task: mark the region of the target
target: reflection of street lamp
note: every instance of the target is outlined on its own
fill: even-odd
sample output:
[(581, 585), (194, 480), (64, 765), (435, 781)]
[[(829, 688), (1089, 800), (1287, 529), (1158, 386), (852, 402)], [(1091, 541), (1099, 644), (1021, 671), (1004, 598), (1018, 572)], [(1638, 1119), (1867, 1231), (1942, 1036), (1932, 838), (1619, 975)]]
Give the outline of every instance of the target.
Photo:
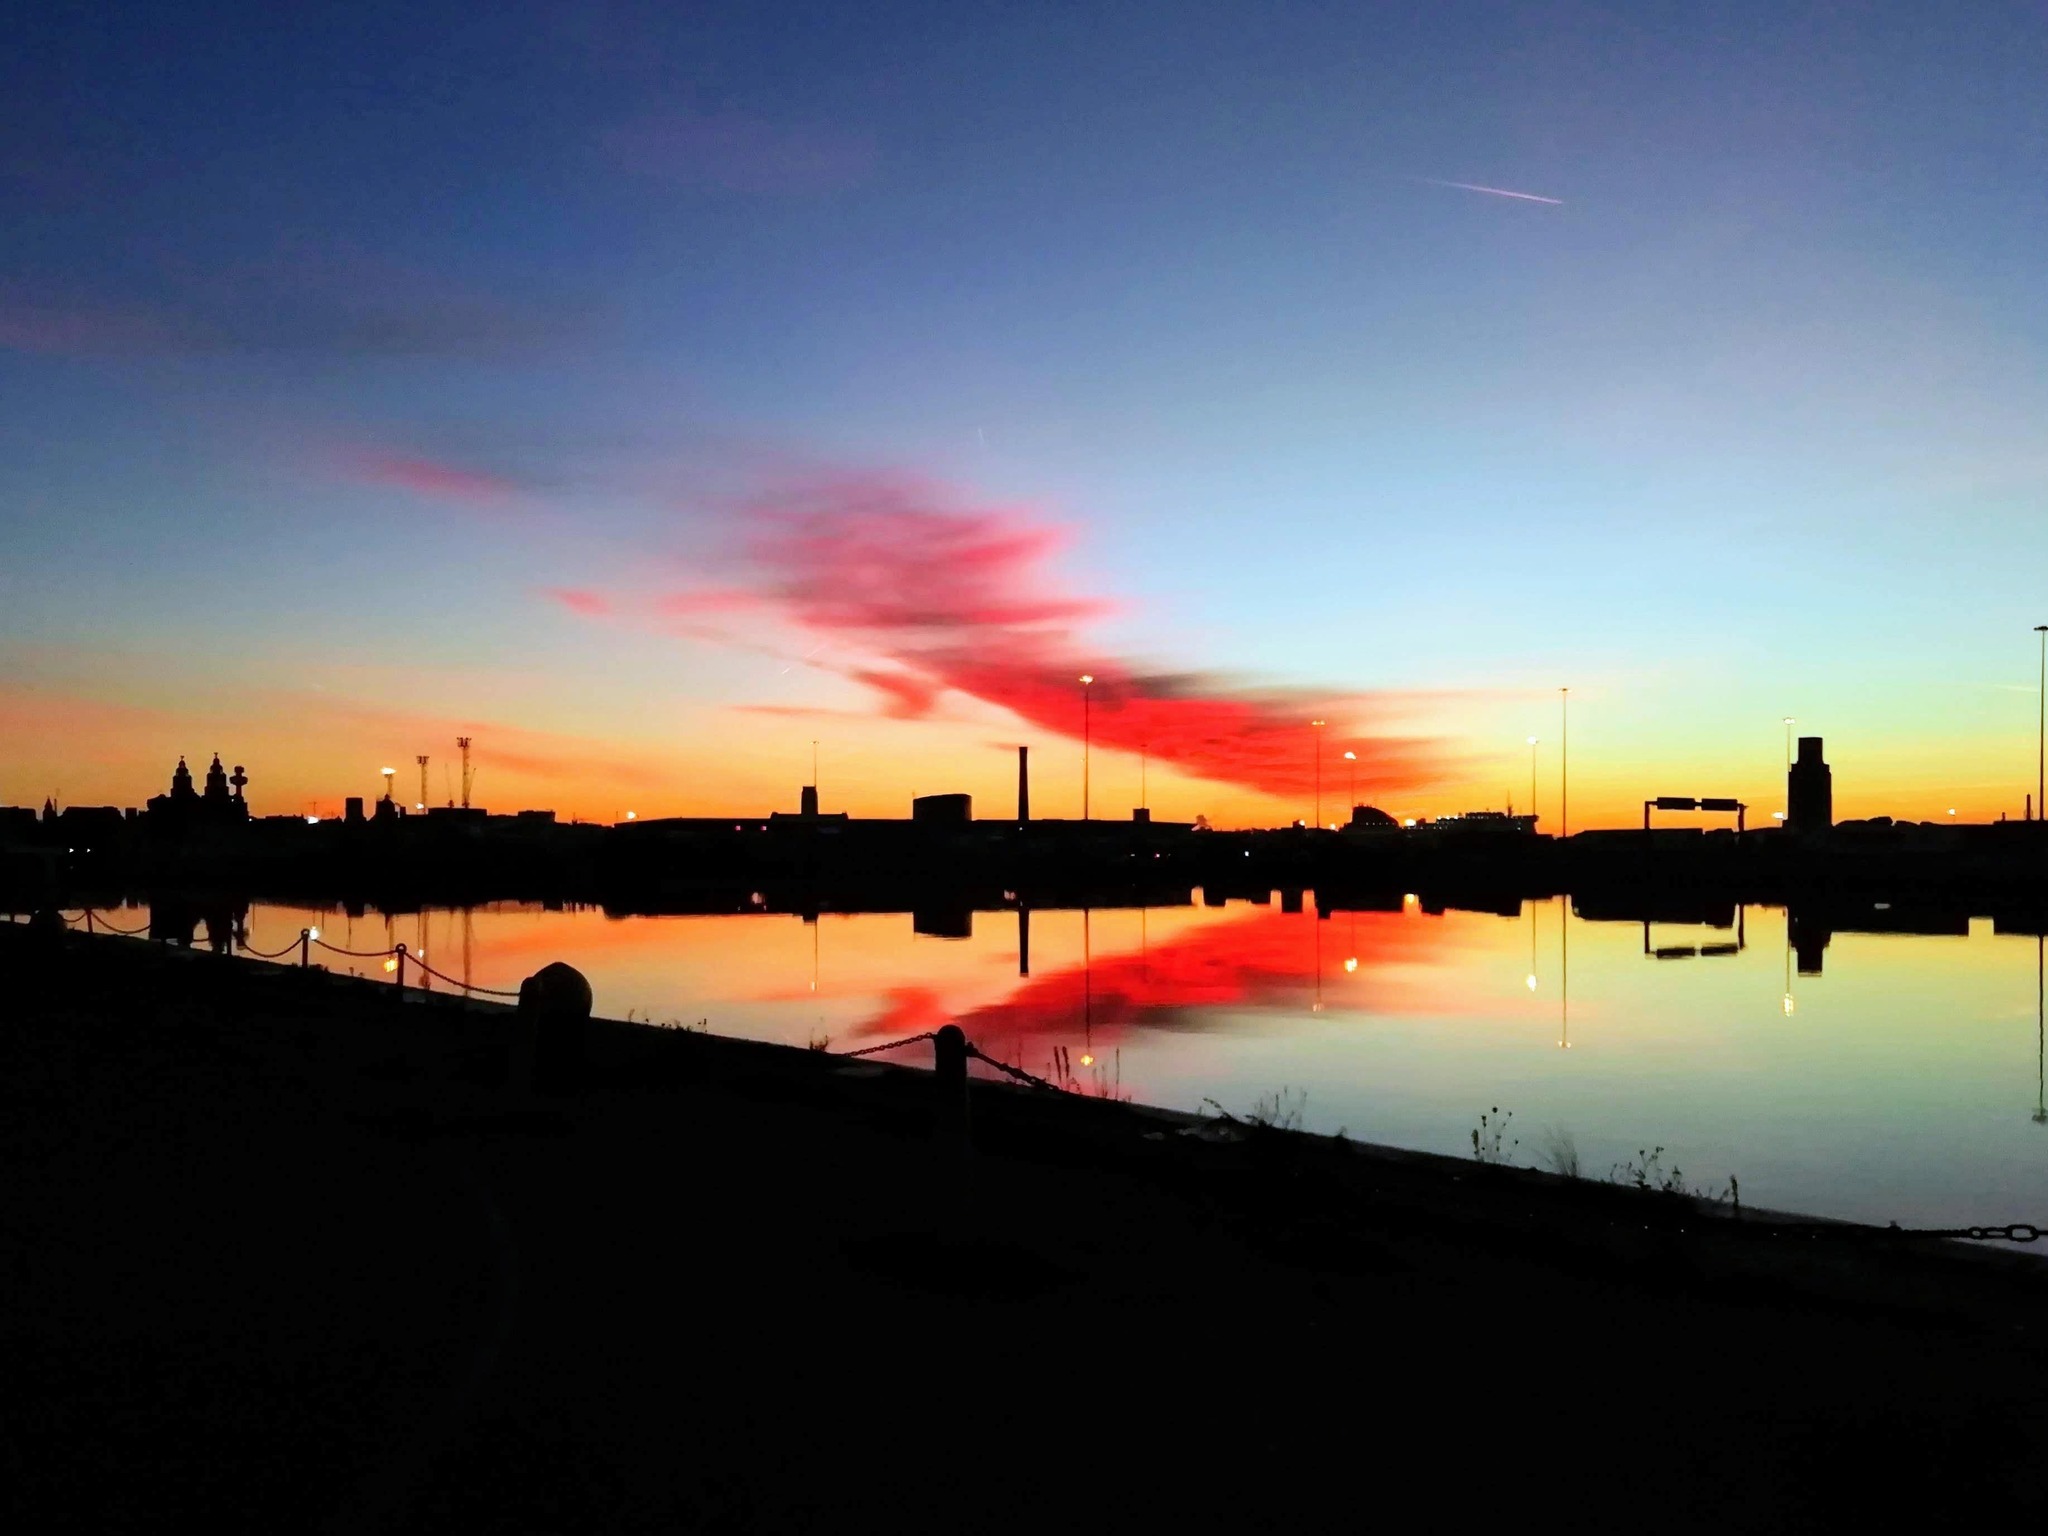
[(1540, 738), (1532, 735), (1527, 738), (1527, 743), (1530, 749), (1531, 769), (1531, 791), (1529, 805), (1529, 811), (1533, 822), (1537, 812), (1537, 750)]
[(1090, 703), (1093, 678), (1091, 674), (1082, 674), (1079, 679), (1084, 691), (1084, 821), (1090, 820)]
[(1322, 826), (1320, 814), (1320, 758), (1322, 730), (1326, 723), (1323, 719), (1314, 719), (1310, 723), (1315, 732), (1315, 769), (1314, 816), (1312, 825), (1318, 829)]

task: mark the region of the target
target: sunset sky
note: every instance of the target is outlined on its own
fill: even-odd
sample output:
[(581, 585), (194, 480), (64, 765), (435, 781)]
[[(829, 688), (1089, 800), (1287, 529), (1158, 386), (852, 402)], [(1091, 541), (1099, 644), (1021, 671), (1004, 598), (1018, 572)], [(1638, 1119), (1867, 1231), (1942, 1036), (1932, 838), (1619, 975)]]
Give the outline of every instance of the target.
[(593, 818), (793, 808), (817, 741), (825, 807), (899, 816), (913, 793), (969, 790), (983, 815), (1010, 809), (1016, 743), (1033, 745), (1037, 813), (1079, 814), (1082, 671), (1094, 675), (1094, 813), (1128, 814), (1145, 752), (1156, 815), (1241, 826), (1309, 815), (1320, 717), (1324, 819), (1340, 815), (1355, 750), (1360, 798), (1407, 816), (1528, 802), (1533, 734), (1544, 830), (1556, 830), (1560, 685), (1571, 687), (1571, 824), (1634, 824), (1647, 794), (1728, 794), (1780, 808), (1786, 715), (1827, 740), (1840, 815), (2016, 817), (2035, 778), (2037, 635), (2048, 618), (2048, 15), (2037, 5), (1381, 5), (927, 6), (410, 4), (31, 7), (0, 40), (0, 803), (142, 803), (183, 755), (247, 764), (256, 812), (330, 811), (390, 765), (443, 800), (457, 733), (475, 738), (479, 803)]

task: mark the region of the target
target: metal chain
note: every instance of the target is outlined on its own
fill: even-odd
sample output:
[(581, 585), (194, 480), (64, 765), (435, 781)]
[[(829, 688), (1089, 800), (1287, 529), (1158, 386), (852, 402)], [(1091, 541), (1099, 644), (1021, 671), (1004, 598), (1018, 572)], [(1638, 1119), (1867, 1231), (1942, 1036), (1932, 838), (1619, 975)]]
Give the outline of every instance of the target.
[(937, 1031), (930, 1031), (897, 1040), (850, 1051), (831, 1053), (841, 1059), (851, 1059), (879, 1053), (934, 1039)]
[(460, 981), (433, 968), (417, 956), (410, 956), (420, 970), (464, 991), (504, 998), (516, 999), (521, 995), (516, 991), (508, 991), (482, 987)]
[(1000, 1072), (1028, 1085), (1052, 1092), (1062, 1092), (1056, 1084), (992, 1057), (988, 1055), (970, 1042), (967, 1046), (967, 1054)]
[(97, 914), (96, 920), (99, 928), (107, 932), (122, 936), (132, 937), (145, 935), (151, 930), (148, 921), (139, 927), (131, 929), (122, 928), (109, 922), (103, 914)]
[(395, 947), (383, 950), (359, 952), (338, 947), (319, 939), (312, 939), (311, 943), (320, 948), (338, 954), (353, 958), (388, 958), (396, 955), (399, 950)]
[(241, 957), (265, 960), (276, 960), (288, 955), (299, 949), (299, 942), (295, 940), (284, 948), (278, 951), (269, 953), (253, 950), (246, 947), (240, 951)]

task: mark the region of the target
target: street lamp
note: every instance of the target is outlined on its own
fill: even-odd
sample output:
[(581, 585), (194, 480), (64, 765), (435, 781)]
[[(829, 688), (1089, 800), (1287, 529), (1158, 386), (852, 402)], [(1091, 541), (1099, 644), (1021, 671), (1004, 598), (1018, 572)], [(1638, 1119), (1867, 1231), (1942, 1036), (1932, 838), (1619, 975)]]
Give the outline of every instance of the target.
[(1091, 674), (1081, 674), (1079, 681), (1083, 687), (1084, 713), (1084, 821), (1090, 820), (1090, 761), (1091, 729), (1090, 692), (1094, 679)]
[(2035, 626), (2035, 632), (2041, 635), (2041, 681), (2039, 695), (2039, 716), (2037, 724), (2037, 787), (2034, 805), (2037, 819), (2048, 815), (2048, 806), (2043, 803), (2043, 790), (2048, 787), (2048, 625)]
[(1786, 763), (1789, 770), (1793, 762), (1792, 741), (1792, 728), (1795, 722), (1794, 717), (1786, 716), (1782, 722), (1786, 729), (1786, 742), (1785, 749)]
[(1568, 806), (1568, 687), (1561, 687), (1561, 797), (1560, 836), (1569, 836)]
[(392, 785), (396, 770), (390, 767), (384, 767), (380, 771), (385, 783), (384, 797), (387, 801), (392, 799)]
[(1350, 814), (1356, 810), (1357, 802), (1355, 782), (1357, 756), (1355, 750), (1346, 750), (1343, 756), (1349, 766), (1347, 791), (1350, 801), (1350, 809), (1347, 813), (1347, 821), (1350, 817)]
[(1320, 830), (1322, 825), (1320, 815), (1320, 759), (1322, 730), (1326, 723), (1323, 719), (1314, 719), (1310, 723), (1315, 732), (1314, 815), (1312, 825)]

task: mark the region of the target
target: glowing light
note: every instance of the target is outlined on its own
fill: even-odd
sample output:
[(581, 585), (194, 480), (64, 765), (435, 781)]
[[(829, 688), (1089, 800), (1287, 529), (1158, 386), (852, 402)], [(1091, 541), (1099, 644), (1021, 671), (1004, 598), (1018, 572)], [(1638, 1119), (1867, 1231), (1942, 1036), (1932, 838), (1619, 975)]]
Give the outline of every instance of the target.
[(1776, 811), (1772, 813), (1773, 819), (1782, 822), (1787, 819), (1787, 813), (1784, 811)]
[(1351, 761), (1356, 761), (1356, 751), (1348, 750), (1343, 753), (1344, 760)]
[(637, 819), (637, 813), (630, 810), (626, 814), (626, 820), (632, 821)]
[(310, 814), (305, 817), (306, 824), (310, 825), (318, 825), (321, 819), (319, 816)]
[(1419, 899), (1417, 895), (1412, 893), (1404, 894), (1402, 899), (1404, 907), (1416, 907), (1419, 903)]
[(1414, 828), (1417, 824), (1417, 818), (1410, 817), (1403, 820), (1402, 825), (1406, 828)]
[(1532, 747), (1538, 744), (1539, 738), (1535, 736), (1531, 736), (1526, 739), (1526, 743)]
[(1525, 984), (1528, 990), (1533, 991), (1537, 990), (1538, 986), (1538, 979), (1536, 975), (1532, 973), (1525, 977)]
[(1085, 686), (1092, 685), (1094, 679), (1091, 674), (1082, 674), (1079, 678), (1079, 682)]
[(1956, 815), (1957, 813), (1955, 808), (1948, 808), (1947, 814), (1952, 817)]
[(387, 972), (395, 972), (398, 967), (398, 960), (394, 957), (385, 961), (382, 968)]
[(1788, 1017), (1793, 1016), (1795, 1012), (1795, 1000), (1793, 995), (1789, 992), (1783, 995), (1782, 1006), (1784, 1015)]
[(1344, 969), (1348, 974), (1356, 971), (1358, 967), (1358, 961), (1356, 957), (1349, 957), (1344, 962)]
[(306, 937), (313, 941), (318, 941), (321, 936), (321, 930), (316, 927), (306, 930)]
[(424, 802), (416, 802), (415, 809), (422, 812), (426, 809)]
[(1082, 1066), (1093, 1066), (1095, 1058), (1090, 1054), (1084, 1054), (1080, 1059)]

